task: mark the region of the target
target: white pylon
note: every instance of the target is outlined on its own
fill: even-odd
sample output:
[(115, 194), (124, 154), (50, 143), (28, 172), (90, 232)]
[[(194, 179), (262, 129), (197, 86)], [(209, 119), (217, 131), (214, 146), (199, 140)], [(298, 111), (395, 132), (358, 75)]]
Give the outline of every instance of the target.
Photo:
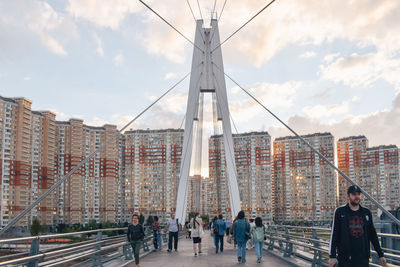
[(230, 205), (232, 218), (234, 218), (240, 210), (240, 198), (237, 180), (233, 141), (231, 127), (225, 80), (223, 68), (223, 64), (217, 20), (212, 18), (211, 23), (211, 28), (203, 28), (203, 20), (196, 20), (195, 45), (192, 60), (192, 71), (190, 79), (189, 92), (187, 104), (182, 156), (179, 184), (177, 193), (176, 210), (175, 216), (181, 224), (185, 222), (186, 216), (188, 197), (188, 183), (193, 143), (193, 124), (197, 117), (199, 109), (199, 98), (201, 93), (215, 93), (218, 116), (222, 121), (224, 151), (227, 171), (228, 188), (230, 195)]

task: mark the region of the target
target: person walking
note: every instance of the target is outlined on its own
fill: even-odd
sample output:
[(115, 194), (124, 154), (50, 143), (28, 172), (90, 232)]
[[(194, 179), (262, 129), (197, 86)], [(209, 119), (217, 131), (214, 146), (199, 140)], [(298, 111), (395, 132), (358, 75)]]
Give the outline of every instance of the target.
[(348, 188), (347, 193), (348, 203), (345, 205), (340, 207), (335, 210), (330, 241), (329, 254), (330, 254), (329, 265), (331, 267), (335, 266), (344, 267), (369, 267), (370, 248), (371, 241), (379, 257), (381, 266), (386, 266), (386, 259), (384, 258), (384, 254), (380, 246), (377, 234), (373, 222), (370, 210), (360, 205), (361, 199), (361, 189), (357, 186), (353, 185)]
[(197, 257), (198, 253), (199, 255), (202, 254), (201, 247), (201, 239), (203, 235), (203, 229), (202, 218), (201, 220), (200, 215), (197, 211), (194, 216), (191, 220), (192, 233), (193, 243), (194, 256)]
[(250, 236), (250, 226), (249, 222), (245, 219), (245, 215), (244, 211), (240, 211), (238, 214), (237, 219), (234, 223), (233, 228), (233, 234), (235, 241), (236, 239), (238, 250), (237, 248), (237, 252), (238, 262), (246, 263), (246, 244)]
[(189, 235), (189, 226), (188, 228), (189, 222), (186, 221), (185, 224), (185, 238), (188, 239)]
[(132, 218), (132, 223), (128, 227), (127, 237), (130, 244), (132, 248), (135, 260), (136, 267), (139, 267), (139, 256), (140, 248), (144, 238), (145, 234), (144, 235), (144, 230), (141, 224), (139, 224), (139, 215), (133, 213)]
[[(250, 232), (254, 229), (256, 225), (255, 224), (254, 219), (250, 218), (252, 219), (249, 219), (250, 228)], [(254, 243), (252, 238), (250, 238), (247, 246), (249, 248), (247, 249), (252, 249), (254, 247)]]
[(226, 229), (226, 225), (224, 221), (222, 220), (223, 218), (222, 214), (219, 214), (218, 219), (214, 221), (212, 228), (213, 228), (214, 237), (214, 241), (216, 249), (216, 252), (217, 254), (219, 249), (221, 253), (222, 251), (223, 253), (224, 245), (224, 237)]
[(153, 233), (153, 243), (155, 251), (160, 250), (162, 249), (161, 232), (161, 228), (160, 224), (158, 220), (159, 220), (158, 216), (154, 216), (154, 221), (152, 225)]
[(172, 250), (172, 238), (174, 241), (174, 249), (177, 253), (178, 249), (178, 240), (179, 224), (178, 219), (175, 219), (175, 215), (173, 212), (171, 215), (171, 218), (168, 220), (167, 225), (169, 233), (168, 246), (168, 252), (171, 252)]
[(230, 232), (231, 222), (232, 221), (227, 220), (225, 221), (226, 227), (226, 235), (228, 236)]
[(255, 220), (255, 226), (251, 231), (252, 235), (252, 239), (256, 250), (257, 259), (257, 263), (261, 263), (262, 253), (263, 246), (265, 238), (265, 226), (263, 225), (261, 217), (256, 217)]

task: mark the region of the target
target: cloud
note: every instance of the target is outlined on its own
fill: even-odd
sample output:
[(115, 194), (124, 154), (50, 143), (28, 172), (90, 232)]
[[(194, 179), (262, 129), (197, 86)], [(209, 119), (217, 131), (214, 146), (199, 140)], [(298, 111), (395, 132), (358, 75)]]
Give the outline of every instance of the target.
[(312, 98), (317, 99), (327, 99), (331, 97), (331, 91), (334, 89), (331, 87), (328, 88), (323, 91), (324, 92), (318, 93), (313, 95)]
[(97, 46), (96, 53), (102, 56), (104, 55), (104, 51), (102, 46), (102, 42), (101, 40), (95, 32), (93, 35), (93, 36), (95, 40)]
[(139, 1), (123, 0), (115, 0), (111, 1), (103, 0), (69, 0), (68, 3), (67, 10), (70, 14), (76, 18), (83, 19), (89, 21), (97, 26), (102, 27), (107, 27), (113, 29), (118, 29), (121, 23), (128, 14), (136, 12), (140, 10), (140, 5)]
[(316, 53), (313, 51), (309, 51), (305, 52), (298, 57), (301, 58), (305, 58), (303, 59), (311, 58), (316, 56)]
[(165, 74), (164, 79), (164, 80), (168, 80), (173, 78), (176, 77), (176, 73), (170, 72), (169, 72)]
[(122, 65), (124, 61), (124, 57), (122, 53), (118, 53), (113, 59), (114, 64), (117, 66), (118, 66)]
[[(292, 106), (295, 99), (297, 91), (301, 87), (302, 83), (295, 81), (288, 81), (290, 82), (278, 83), (260, 83), (249, 89), (250, 92), (262, 103), (269, 108), (273, 109), (280, 108), (288, 108)], [(234, 101), (230, 101), (230, 111), (232, 115), (238, 122), (243, 121), (247, 121), (249, 117), (253, 117), (261, 111), (257, 103), (256, 103), (251, 98), (246, 100)]]
[(68, 39), (77, 37), (76, 25), (71, 20), (61, 15), (52, 8), (48, 3), (38, 1), (27, 4), (22, 8), (23, 12), (26, 12), (26, 19), (30, 30), (38, 35), (40, 40), (49, 50), (58, 55), (64, 56), (68, 55), (62, 43), (66, 43)]
[(393, 58), (382, 51), (377, 53), (360, 54), (354, 53), (346, 57), (339, 57), (329, 63), (320, 65), (321, 77), (323, 79), (330, 80), (336, 83), (341, 82), (346, 85), (352, 87), (364, 86), (369, 86), (379, 79), (382, 79), (394, 85), (396, 89), (400, 92), (400, 76), (395, 74), (400, 68), (400, 58)]
[[(348, 115), (343, 121), (331, 123), (324, 123), (317, 119), (307, 116), (301, 116), (297, 115), (290, 117), (287, 124), (300, 134), (306, 134), (318, 132), (330, 132), (334, 135), (336, 139), (349, 136), (364, 134), (369, 140), (369, 144), (372, 146), (394, 144), (400, 147), (400, 140), (397, 135), (400, 131), (400, 94), (398, 94), (393, 102), (392, 107), (390, 110), (377, 111), (370, 114), (359, 116)], [(281, 136), (292, 135), (286, 128), (280, 127), (271, 127), (269, 130), (270, 134), (275, 138)], [(352, 100), (357, 101), (357, 99)]]

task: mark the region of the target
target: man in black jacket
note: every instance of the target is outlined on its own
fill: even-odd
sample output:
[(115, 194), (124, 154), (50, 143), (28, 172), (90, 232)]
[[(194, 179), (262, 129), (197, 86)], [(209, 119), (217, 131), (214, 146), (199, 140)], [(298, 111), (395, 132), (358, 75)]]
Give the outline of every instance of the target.
[(139, 215), (133, 213), (132, 218), (132, 222), (133, 223), (128, 226), (128, 231), (127, 235), (128, 241), (131, 244), (135, 260), (136, 267), (139, 267), (139, 256), (140, 248), (144, 238), (144, 230), (141, 224), (137, 223), (139, 222)]
[(337, 265), (340, 267), (369, 267), (370, 248), (371, 241), (378, 255), (382, 266), (386, 266), (386, 261), (382, 250), (380, 246), (377, 234), (373, 222), (371, 213), (369, 209), (365, 208), (360, 205), (361, 195), (360, 187), (351, 185), (348, 189), (348, 204), (347, 204), (336, 209), (333, 222), (329, 251), (330, 256), (329, 263), (330, 267)]

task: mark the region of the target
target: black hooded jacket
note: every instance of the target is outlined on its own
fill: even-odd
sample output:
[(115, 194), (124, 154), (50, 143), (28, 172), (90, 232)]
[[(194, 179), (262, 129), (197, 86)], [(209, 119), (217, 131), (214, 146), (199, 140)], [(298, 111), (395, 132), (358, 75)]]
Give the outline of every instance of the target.
[[(338, 259), (350, 259), (351, 257), (350, 239), (349, 232), (349, 225), (348, 221), (350, 214), (351, 210), (348, 203), (345, 205), (340, 207), (335, 210), (331, 236), (329, 250), (330, 258), (336, 258), (338, 255)], [(360, 205), (360, 210), (364, 223), (364, 235), (367, 235), (364, 239), (366, 243), (364, 247), (367, 251), (365, 251), (364, 255), (368, 255), (368, 259), (370, 256), (370, 242), (372, 242), (373, 246), (379, 257), (383, 257), (384, 254), (380, 246), (378, 238), (373, 222), (371, 213), (369, 209), (365, 208)]]

